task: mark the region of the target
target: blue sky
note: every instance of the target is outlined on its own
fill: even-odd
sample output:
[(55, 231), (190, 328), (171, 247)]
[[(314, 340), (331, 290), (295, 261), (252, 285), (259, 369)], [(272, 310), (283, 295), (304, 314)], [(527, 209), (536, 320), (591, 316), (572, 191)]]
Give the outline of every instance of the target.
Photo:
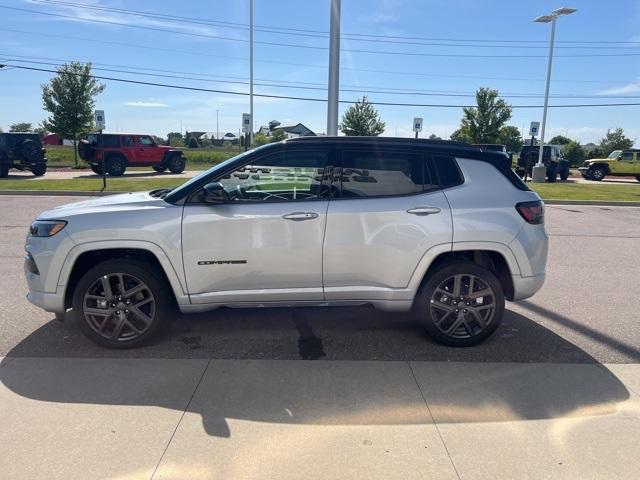
[[(550, 25), (533, 23), (532, 18), (564, 5), (555, 1), (540, 0), (536, 2), (449, 0), (342, 0), (342, 33), (453, 40), (412, 40), (416, 43), (452, 43), (458, 46), (390, 43), (389, 38), (367, 37), (375, 42), (356, 40), (354, 36), (342, 41), (341, 72), (341, 100), (352, 100), (373, 89), (466, 95), (483, 86), (499, 89), (512, 105), (542, 105)], [(0, 6), (50, 13), (46, 15), (0, 8), (0, 57), (54, 63), (64, 60), (92, 61), (96, 67), (152, 73), (191, 78), (172, 78), (94, 70), (96, 74), (146, 81), (239, 92), (248, 90), (247, 32), (240, 25), (248, 22), (248, 1), (84, 0), (60, 1), (137, 10), (228, 23), (216, 25), (143, 17), (39, 1), (0, 0)], [(553, 68), (552, 95), (621, 95), (640, 97), (640, 44), (563, 44), (567, 41), (640, 41), (640, 2), (629, 0), (608, 1), (569, 1), (579, 12), (558, 21), (556, 55)], [(328, 30), (330, 0), (255, 0), (255, 25), (298, 30), (285, 34), (255, 31), (255, 82), (281, 86), (255, 86), (256, 93), (322, 98), (326, 96), (328, 40), (322, 33)], [(158, 134), (181, 130), (216, 131), (216, 110), (219, 110), (220, 132), (238, 131), (242, 113), (248, 111), (248, 97), (227, 94), (178, 90), (106, 81), (107, 89), (97, 98), (97, 107), (106, 111), (107, 130)], [(547, 139), (554, 134), (567, 134), (584, 142), (599, 140), (608, 128), (621, 127), (640, 143), (639, 106), (549, 110)], [(20, 121), (39, 123), (47, 114), (41, 110), (40, 85), (53, 76), (49, 73), (11, 69), (0, 72), (0, 128)], [(410, 136), (413, 116), (423, 116), (425, 136), (431, 133), (446, 137), (459, 125), (462, 108), (378, 106), (387, 127), (385, 135)], [(275, 118), (284, 123), (302, 122), (319, 133), (326, 129), (326, 103), (255, 98), (255, 123), (260, 126)], [(368, 93), (370, 101), (461, 105), (474, 101), (469, 97)], [(640, 103), (640, 98), (551, 98), (551, 103)], [(529, 121), (541, 119), (542, 109), (515, 109), (511, 124), (528, 131)], [(83, 22), (80, 18), (186, 32), (191, 36), (119, 25)], [(502, 58), (468, 58), (463, 55), (506, 55)], [(628, 56), (565, 57), (591, 54)], [(362, 50), (396, 52), (391, 54), (366, 53)], [(320, 90), (294, 89), (293, 85), (312, 87)], [(42, 64), (20, 63), (27, 66), (53, 68)], [(528, 43), (504, 43), (508, 40), (532, 41)], [(427, 56), (423, 54), (451, 54), (460, 56)], [(513, 97), (520, 94), (537, 96), (533, 98)]]

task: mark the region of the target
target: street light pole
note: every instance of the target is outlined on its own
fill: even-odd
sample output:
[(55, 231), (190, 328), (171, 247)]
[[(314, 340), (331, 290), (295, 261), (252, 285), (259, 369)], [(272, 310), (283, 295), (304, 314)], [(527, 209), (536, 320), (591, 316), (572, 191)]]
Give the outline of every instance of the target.
[(576, 9), (563, 7), (552, 12), (551, 15), (541, 16), (535, 19), (534, 22), (543, 23), (551, 23), (551, 32), (547, 70), (544, 100), (542, 124), (541, 129), (539, 151), (537, 164), (532, 169), (532, 181), (535, 183), (544, 183), (546, 176), (546, 168), (543, 163), (545, 134), (551, 74), (552, 69), (556, 24), (557, 18), (562, 15), (568, 15), (577, 11)]
[(254, 113), (253, 102), (253, 85), (254, 81), (253, 64), (253, 0), (249, 0), (250, 32), (250, 72), (250, 120), (249, 124), (250, 128), (249, 137), (249, 147), (251, 147), (253, 140), (253, 117)]
[(216, 109), (216, 140), (219, 140), (219, 109)]
[(341, 0), (331, 0), (330, 23), (329, 69), (328, 86), (327, 128), (327, 136), (337, 136), (338, 130), (339, 79), (340, 53), (340, 28)]

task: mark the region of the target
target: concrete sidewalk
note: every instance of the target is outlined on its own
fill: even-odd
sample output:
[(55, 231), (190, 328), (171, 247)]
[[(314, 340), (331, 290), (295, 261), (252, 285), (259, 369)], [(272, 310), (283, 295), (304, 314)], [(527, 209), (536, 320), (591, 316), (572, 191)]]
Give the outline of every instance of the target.
[(440, 479), (553, 478), (636, 478), (640, 467), (640, 365), (494, 363), (236, 360), (37, 358), (10, 357), (0, 362), (0, 478), (232, 479), (239, 478), (290, 479), (365, 478)]

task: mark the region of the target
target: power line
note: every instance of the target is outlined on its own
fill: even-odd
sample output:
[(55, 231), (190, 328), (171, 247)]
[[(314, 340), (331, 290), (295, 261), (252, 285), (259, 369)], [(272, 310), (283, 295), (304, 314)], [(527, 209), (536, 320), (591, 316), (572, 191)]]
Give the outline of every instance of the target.
[[(71, 40), (142, 49), (172, 53), (176, 53), (215, 58), (221, 58), (236, 61), (246, 62), (249, 58), (223, 55), (195, 51), (165, 48), (124, 42), (116, 42), (91, 38), (64, 35), (4, 28), (0, 27), (0, 31)], [(411, 71), (386, 70), (351, 67), (341, 67), (341, 70), (392, 75), (409, 76), (433, 78), (452, 78), (476, 80), (497, 80), (531, 82), (542, 82), (544, 79), (513, 77), (484, 76), (437, 73), (426, 73)], [(327, 65), (309, 64), (272, 60), (266, 60), (254, 59), (255, 63), (278, 64), (309, 68), (319, 68), (326, 69)], [(554, 79), (554, 82), (603, 84), (610, 84), (612, 81), (575, 79)]]
[[(164, 78), (244, 85), (249, 84), (246, 77), (238, 76), (212, 75), (202, 73), (141, 67), (85, 61), (84, 63), (91, 63), (94, 70)], [(411, 89), (395, 87), (356, 85), (343, 84), (340, 91), (354, 93), (370, 93), (388, 95), (402, 95), (442, 97), (475, 97), (475, 93), (455, 91), (442, 91)], [(288, 82), (280, 80), (257, 78), (256, 86), (322, 91), (326, 91), (326, 85), (322, 83), (304, 82)], [(73, 60), (44, 57), (38, 57), (0, 53), (0, 57), (6, 61), (62, 67), (62, 63), (50, 63), (55, 62), (69, 63), (77, 60)], [(638, 95), (556, 94), (552, 98), (580, 99), (587, 98), (640, 98)], [(542, 98), (541, 94), (527, 93), (504, 93), (499, 96), (506, 99), (515, 98)], [(141, 72), (140, 70), (145, 70), (158, 73)], [(114, 67), (116, 68), (104, 68), (99, 66)], [(37, 60), (49, 60), (50, 62)], [(283, 86), (283, 83), (291, 83)]]
[[(133, 84), (166, 88), (233, 95), (248, 96), (250, 93), (218, 89), (212, 89), (162, 83), (150, 82), (97, 75), (88, 75), (92, 78), (102, 80)], [(463, 108), (467, 107), (476, 108), (476, 105), (429, 104), (411, 103), (397, 103), (391, 102), (369, 101), (372, 105), (389, 106), (416, 107), (449, 108)], [(567, 104), (549, 105), (549, 108), (569, 108), (602, 107), (640, 106), (640, 103), (600, 103), (596, 104)], [(294, 100), (316, 102), (326, 102), (327, 100), (323, 98), (301, 97), (281, 95), (253, 93), (255, 97)], [(58, 73), (56, 70), (18, 65), (4, 64), (17, 69), (53, 73)], [(511, 107), (517, 109), (542, 108), (542, 105), (512, 105)], [(340, 100), (340, 103), (347, 104), (355, 103), (355, 100)], [(78, 76), (82, 76), (82, 74), (73, 74)]]
[[(70, 15), (60, 14), (0, 5), (0, 8), (28, 13), (72, 19), (76, 21), (111, 25), (129, 28), (146, 30), (179, 35), (235, 42), (247, 43), (249, 40), (217, 35), (182, 31), (149, 26), (134, 25), (106, 20), (88, 19)], [(547, 58), (545, 54), (512, 54), (508, 55), (504, 54), (496, 55), (440, 53), (393, 51), (354, 49), (342, 49), (343, 52), (366, 54), (438, 58), (477, 58), (481, 59), (488, 58)], [(565, 58), (623, 57), (640, 56), (640, 53), (604, 53), (600, 54), (582, 54), (556, 55), (556, 57)], [(325, 51), (327, 47), (276, 42), (254, 41), (254, 44)]]
[[(31, 0), (35, 3), (50, 4), (92, 10), (112, 12), (157, 19), (169, 20), (200, 25), (206, 25), (244, 30), (248, 30), (248, 25), (243, 23), (231, 22), (165, 14), (160, 14), (153, 12), (95, 5), (91, 5), (61, 0)], [(372, 34), (368, 33), (345, 33), (341, 34), (345, 40), (380, 42), (389, 42), (389, 40), (412, 40), (435, 41), (497, 43), (507, 44), (511, 43), (522, 44), (529, 44), (528, 48), (546, 48), (547, 40), (530, 40), (482, 39), (436, 38), (409, 36)], [(324, 31), (263, 25), (255, 25), (253, 30), (289, 35), (311, 36), (313, 37), (328, 38), (328, 32)], [(616, 45), (633, 44), (637, 47), (640, 42), (636, 41), (623, 41), (563, 40), (555, 43), (574, 44), (578, 43), (591, 44), (605, 44)], [(545, 44), (539, 47), (531, 46), (531, 43)], [(488, 45), (492, 47), (504, 47), (507, 45)], [(483, 45), (472, 44), (473, 47), (483, 47)], [(394, 43), (405, 43), (414, 44), (413, 42), (390, 42)], [(566, 47), (570, 48), (588, 48), (586, 47)], [(425, 43), (414, 43), (421, 45)], [(450, 45), (454, 46), (464, 46), (462, 45)]]

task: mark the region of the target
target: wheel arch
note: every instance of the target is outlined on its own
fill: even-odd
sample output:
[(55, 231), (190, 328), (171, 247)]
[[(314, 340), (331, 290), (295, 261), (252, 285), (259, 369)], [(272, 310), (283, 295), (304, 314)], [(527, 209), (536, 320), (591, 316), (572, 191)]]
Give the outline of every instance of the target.
[(501, 248), (493, 244), (486, 245), (473, 245), (459, 246), (449, 250), (435, 252), (431, 255), (426, 263), (421, 262), (412, 279), (410, 287), (414, 290), (415, 295), (435, 270), (444, 264), (462, 260), (470, 261), (490, 270), (496, 275), (502, 286), (506, 299), (511, 300), (515, 297), (515, 290), (512, 275), (520, 275), (520, 269), (512, 252), (505, 246)]
[(190, 303), (182, 282), (168, 258), (157, 245), (146, 242), (130, 242), (119, 245), (102, 245), (110, 242), (101, 242), (97, 244), (84, 244), (77, 246), (68, 254), (58, 280), (58, 285), (64, 286), (64, 300), (66, 309), (71, 306), (74, 289), (82, 275), (92, 267), (101, 262), (112, 259), (121, 258), (133, 258), (146, 261), (160, 269), (173, 292), (176, 301), (179, 305)]
[(606, 163), (592, 163), (589, 168), (590, 170), (595, 168), (597, 167), (601, 167), (605, 170), (607, 175), (611, 174), (611, 172), (610, 165)]

